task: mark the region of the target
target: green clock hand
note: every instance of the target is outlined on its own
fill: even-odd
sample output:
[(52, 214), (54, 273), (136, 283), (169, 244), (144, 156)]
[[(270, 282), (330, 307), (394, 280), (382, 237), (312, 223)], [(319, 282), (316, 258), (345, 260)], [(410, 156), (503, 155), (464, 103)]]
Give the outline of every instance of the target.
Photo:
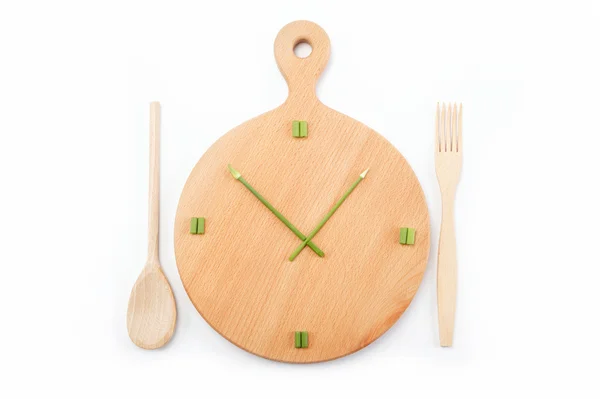
[[(280, 220), (299, 238), (302, 240), (306, 240), (306, 236), (301, 233), (293, 224), (278, 211), (260, 194), (242, 177), (240, 173), (236, 170), (229, 163), (228, 168), (230, 172), (235, 179), (239, 181), (261, 202)], [(324, 252), (309, 240), (303, 244), (308, 245), (315, 253), (321, 257), (324, 257)]]
[(364, 178), (368, 171), (368, 169), (361, 173), (359, 177), (338, 201), (334, 206), (326, 215), (323, 219), (317, 226), (304, 240), (294, 251), (288, 260), (293, 261), (302, 250), (310, 241), (315, 236), (341, 205), (356, 187)]

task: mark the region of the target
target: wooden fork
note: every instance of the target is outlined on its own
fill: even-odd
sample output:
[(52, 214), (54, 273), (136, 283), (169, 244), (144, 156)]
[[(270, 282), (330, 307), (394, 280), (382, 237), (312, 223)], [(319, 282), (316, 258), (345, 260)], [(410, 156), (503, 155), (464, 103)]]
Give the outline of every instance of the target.
[(435, 156), (436, 172), (442, 198), (442, 217), (438, 253), (437, 289), (438, 301), (438, 314), (440, 346), (445, 347), (452, 346), (456, 303), (457, 265), (456, 254), (456, 241), (454, 227), (454, 204), (456, 189), (459, 180), (462, 164), (462, 103), (457, 111), (457, 105), (442, 104), (440, 116), (440, 104), (438, 103), (436, 111), (435, 140)]

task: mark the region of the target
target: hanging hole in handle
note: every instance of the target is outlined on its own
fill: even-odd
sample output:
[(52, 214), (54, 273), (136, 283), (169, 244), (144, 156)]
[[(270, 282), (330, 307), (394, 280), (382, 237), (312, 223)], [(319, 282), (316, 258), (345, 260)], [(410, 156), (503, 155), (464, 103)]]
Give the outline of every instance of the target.
[(312, 52), (312, 47), (310, 43), (305, 39), (300, 39), (294, 46), (293, 50), (296, 57), (303, 59), (308, 57)]
[[(288, 84), (289, 92), (289, 97), (295, 97), (299, 98), (309, 96), (316, 97), (315, 91), (316, 83), (321, 73), (327, 64), (330, 52), (330, 41), (324, 30), (315, 23), (308, 21), (294, 21), (283, 27), (278, 33), (274, 43), (274, 52), (276, 61), (280, 71)], [(300, 43), (307, 43), (312, 50), (308, 55), (306, 46), (300, 46)]]

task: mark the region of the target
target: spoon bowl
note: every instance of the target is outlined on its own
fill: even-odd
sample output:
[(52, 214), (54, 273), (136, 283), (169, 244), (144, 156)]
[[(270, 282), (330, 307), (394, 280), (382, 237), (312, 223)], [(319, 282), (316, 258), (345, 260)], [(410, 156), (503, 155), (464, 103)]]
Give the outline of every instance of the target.
[(145, 349), (155, 349), (161, 347), (169, 341), (174, 331), (176, 319), (176, 307), (172, 290), (165, 276), (158, 265), (147, 265), (142, 272), (135, 283), (130, 296), (127, 315), (127, 328), (131, 340), (138, 346)]

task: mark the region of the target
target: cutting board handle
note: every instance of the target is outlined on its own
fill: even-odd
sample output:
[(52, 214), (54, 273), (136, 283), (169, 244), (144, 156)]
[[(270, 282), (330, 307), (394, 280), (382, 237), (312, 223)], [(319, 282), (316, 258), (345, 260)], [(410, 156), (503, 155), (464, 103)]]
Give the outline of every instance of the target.
[[(318, 79), (328, 62), (330, 53), (330, 40), (325, 31), (318, 25), (309, 21), (294, 21), (283, 27), (279, 32), (275, 40), (274, 51), (278, 66), (288, 85), (289, 91), (287, 100), (300, 99), (305, 101), (310, 97), (316, 98), (316, 84)], [(293, 49), (300, 43), (308, 43), (312, 48), (312, 52), (305, 58), (297, 57)]]

